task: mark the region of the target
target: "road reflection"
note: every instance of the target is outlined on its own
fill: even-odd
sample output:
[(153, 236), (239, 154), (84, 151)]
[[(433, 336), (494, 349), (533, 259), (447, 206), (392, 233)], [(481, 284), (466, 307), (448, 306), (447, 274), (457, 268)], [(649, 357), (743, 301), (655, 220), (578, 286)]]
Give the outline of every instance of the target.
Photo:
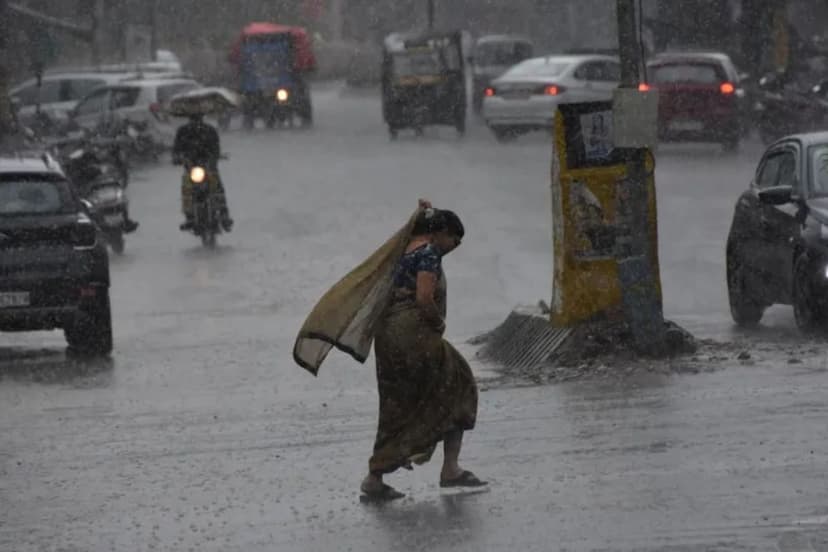
[(69, 385), (77, 387), (109, 387), (115, 364), (113, 358), (90, 357), (74, 353), (64, 348), (34, 348), (0, 347), (0, 382), (7, 380), (19, 382), (52, 385)]

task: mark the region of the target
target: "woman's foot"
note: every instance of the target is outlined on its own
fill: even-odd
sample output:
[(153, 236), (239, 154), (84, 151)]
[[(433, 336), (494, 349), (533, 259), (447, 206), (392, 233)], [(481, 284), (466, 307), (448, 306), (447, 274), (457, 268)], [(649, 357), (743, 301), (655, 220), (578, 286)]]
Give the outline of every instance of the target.
[(406, 496), (392, 487), (384, 483), (381, 478), (373, 476), (368, 476), (361, 484), (360, 489), (366, 499), (374, 501), (388, 501), (398, 499)]
[(456, 472), (447, 476), (445, 472), (441, 474), (440, 487), (444, 488), (459, 487), (479, 487), (486, 486), (488, 483), (479, 479), (478, 477), (471, 472), (466, 470), (458, 470), (459, 473)]
[(390, 485), (381, 482), (379, 483), (369, 483), (363, 482), (359, 488), (362, 492), (362, 498), (369, 501), (384, 502), (404, 497), (405, 495)]

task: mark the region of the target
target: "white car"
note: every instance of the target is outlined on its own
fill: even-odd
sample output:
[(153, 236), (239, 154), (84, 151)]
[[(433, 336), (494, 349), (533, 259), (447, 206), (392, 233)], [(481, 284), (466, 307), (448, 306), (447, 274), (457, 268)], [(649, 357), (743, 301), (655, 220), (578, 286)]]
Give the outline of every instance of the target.
[(483, 107), (483, 117), (497, 139), (502, 141), (532, 130), (548, 129), (552, 127), (556, 109), (559, 104), (612, 100), (613, 90), (619, 85), (621, 70), (618, 58), (610, 56), (589, 54), (585, 55), (559, 55), (532, 58), (515, 65), (494, 81), (484, 92)]
[(56, 120), (65, 120), (70, 110), (93, 89), (109, 84), (113, 84), (134, 76), (135, 72), (102, 72), (93, 70), (85, 71), (50, 71), (43, 75), (39, 88), (36, 79), (29, 79), (11, 89), (10, 96), (19, 107), (18, 116), (22, 124), (27, 124), (33, 119), (39, 103), (41, 112)]
[(180, 93), (203, 87), (197, 80), (171, 75), (167, 76), (155, 75), (148, 78), (131, 79), (98, 88), (85, 97), (70, 113), (71, 119), (81, 127), (93, 129), (99, 125), (126, 120), (140, 123), (145, 121), (148, 125), (148, 131), (158, 144), (168, 147), (172, 145), (177, 127), (184, 122), (179, 118), (169, 116), (166, 112), (166, 107), (172, 97)]

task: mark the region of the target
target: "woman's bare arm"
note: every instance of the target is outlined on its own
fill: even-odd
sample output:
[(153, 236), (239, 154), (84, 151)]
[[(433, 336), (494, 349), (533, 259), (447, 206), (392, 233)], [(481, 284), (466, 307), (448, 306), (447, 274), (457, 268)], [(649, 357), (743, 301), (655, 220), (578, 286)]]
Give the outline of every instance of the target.
[(416, 301), (425, 315), (427, 320), (436, 327), (441, 328), (445, 325), (441, 315), (434, 298), (437, 289), (438, 279), (436, 273), (425, 271), (417, 272), (416, 289)]

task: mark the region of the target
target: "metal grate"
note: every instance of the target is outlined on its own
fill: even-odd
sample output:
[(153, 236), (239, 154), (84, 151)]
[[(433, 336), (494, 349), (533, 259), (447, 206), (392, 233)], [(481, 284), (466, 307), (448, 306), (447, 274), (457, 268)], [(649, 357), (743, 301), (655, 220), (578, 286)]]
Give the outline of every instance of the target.
[(504, 322), (487, 336), (487, 342), (478, 353), (478, 357), (501, 364), (507, 367), (522, 368), (531, 367), (546, 363), (550, 358), (566, 341), (572, 332), (572, 328), (559, 328), (553, 327), (547, 317), (533, 312), (521, 311), (516, 310), (511, 313)]

